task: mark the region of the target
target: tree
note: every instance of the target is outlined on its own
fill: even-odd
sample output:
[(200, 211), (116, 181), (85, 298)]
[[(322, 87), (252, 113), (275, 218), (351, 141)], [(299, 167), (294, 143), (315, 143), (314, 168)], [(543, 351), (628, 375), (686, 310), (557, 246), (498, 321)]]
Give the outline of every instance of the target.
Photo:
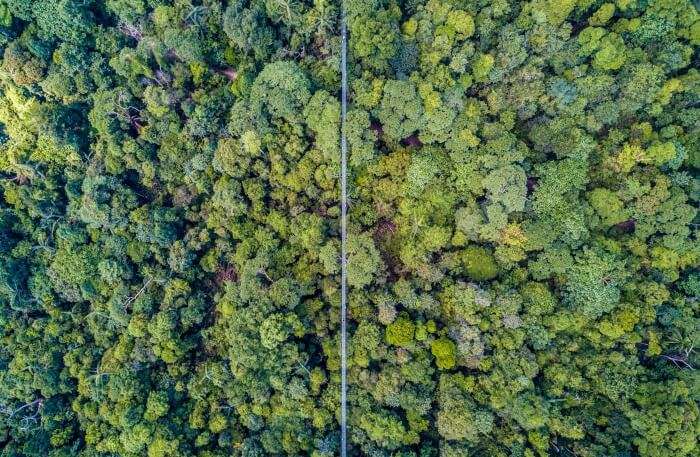
[(442, 370), (454, 368), (456, 361), (456, 348), (454, 343), (450, 340), (444, 337), (434, 341), (431, 345), (431, 351), (436, 360), (436, 365)]
[(623, 276), (621, 269), (622, 265), (609, 254), (596, 252), (592, 250), (585, 250), (568, 272), (568, 279), (566, 284), (567, 298), (572, 308), (591, 318), (595, 318), (614, 309), (619, 302), (621, 293), (618, 287), (618, 282)]
[(486, 410), (480, 408), (471, 400), (467, 397), (465, 388), (469, 381), (460, 375), (452, 375), (442, 374), (440, 378), (439, 394), (438, 398), (439, 408), (437, 419), (437, 428), (441, 436), (447, 440), (457, 440), (476, 441), (480, 434), (488, 434), (494, 426), (494, 416)]
[(386, 329), (385, 339), (388, 344), (405, 347), (406, 346), (410, 346), (414, 338), (415, 326), (409, 319), (402, 317), (389, 324)]
[(384, 83), (383, 97), (377, 114), (386, 135), (391, 139), (397, 141), (406, 138), (420, 128), (423, 111), (414, 85), (407, 81), (399, 81), (391, 80)]
[(468, 277), (474, 280), (479, 281), (490, 280), (497, 276), (498, 272), (498, 268), (491, 252), (487, 248), (472, 245), (467, 247), (462, 254), (462, 260)]
[[(0, 0), (0, 440), (3, 456), (333, 456), (341, 453), (338, 433), (342, 359), (347, 361), (348, 449), (352, 454), (383, 457), (490, 456), (697, 456), (697, 367), (698, 223), (698, 56), (700, 14), (690, 0), (533, 0), (529, 1), (347, 0), (345, 18), (337, 0), (196, 0)], [(346, 138), (349, 148), (347, 175), (347, 359), (340, 356), (340, 170), (341, 18), (348, 25)]]
[(317, 91), (309, 101), (304, 112), (307, 124), (316, 134), (316, 146), (324, 153), (325, 157), (331, 160), (335, 159), (339, 154), (340, 134), (340, 103), (326, 91)]
[(348, 237), (348, 254), (347, 258), (348, 266), (348, 284), (353, 287), (361, 288), (371, 283), (375, 277), (379, 277), (383, 268), (383, 263), (379, 254), (370, 235), (366, 233), (354, 234)]
[(263, 115), (268, 115), (274, 118), (280, 118), (291, 123), (299, 122), (304, 108), (311, 97), (308, 80), (302, 71), (295, 63), (287, 61), (281, 61), (266, 65), (256, 78), (251, 89), (250, 97), (253, 111)]

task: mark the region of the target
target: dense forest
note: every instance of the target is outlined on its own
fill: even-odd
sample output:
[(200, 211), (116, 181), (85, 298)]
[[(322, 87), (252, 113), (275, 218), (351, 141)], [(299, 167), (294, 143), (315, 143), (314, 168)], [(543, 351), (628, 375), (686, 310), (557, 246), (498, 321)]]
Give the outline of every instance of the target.
[[(349, 105), (344, 129), (349, 147), (348, 320), (348, 455), (379, 457), (690, 457), (700, 455), (699, 364), (700, 228), (700, 12), (692, 0), (347, 0)], [(340, 266), (341, 0), (0, 0), (0, 457), (337, 456), (340, 452)]]

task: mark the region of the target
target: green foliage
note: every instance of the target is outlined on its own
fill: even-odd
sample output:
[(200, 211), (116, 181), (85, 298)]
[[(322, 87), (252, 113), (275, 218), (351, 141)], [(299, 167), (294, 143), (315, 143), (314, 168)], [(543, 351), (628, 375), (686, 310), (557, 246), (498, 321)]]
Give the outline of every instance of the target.
[(304, 108), (311, 97), (308, 80), (298, 66), (294, 62), (283, 61), (267, 64), (255, 80), (252, 86), (250, 96), (252, 109), (275, 118), (281, 118), (287, 122), (292, 123), (300, 121), (299, 114)]
[(610, 33), (601, 39), (598, 51), (595, 54), (592, 64), (594, 68), (605, 70), (618, 70), (624, 63), (626, 59), (625, 50), (625, 44), (621, 37), (614, 33)]
[[(1, 2), (0, 140), (0, 335), (5, 349), (0, 357), (0, 424), (3, 452), (9, 455), (240, 455), (242, 449), (262, 455), (285, 454), (308, 455), (324, 446), (333, 454), (336, 380), (331, 374), (334, 356), (312, 336), (334, 332), (332, 322), (320, 323), (332, 312), (334, 291), (318, 255), (322, 246), (334, 246), (327, 231), (337, 190), (332, 169), (337, 149), (337, 88), (319, 92), (314, 74), (322, 70), (332, 81), (338, 66), (319, 59), (266, 59), (286, 47), (292, 54), (326, 40), (315, 25), (305, 32), (300, 29), (322, 13), (324, 5), (291, 8), (304, 18), (283, 19), (267, 2), (234, 2), (226, 8), (219, 2), (156, 2), (136, 0), (11, 2)], [(304, 113), (315, 93), (321, 111)], [(292, 28), (278, 31), (280, 19)], [(319, 43), (319, 54), (329, 52)]]
[(348, 150), (347, 328), (348, 454), (382, 457), (547, 456), (698, 456), (697, 356), (699, 276), (698, 220), (700, 12), (690, 0), (531, 0), (525, 1), (347, 0), (349, 109), (341, 123), (341, 2), (326, 0), (0, 0), (0, 453), (3, 457), (190, 456), (339, 456), (341, 239), (340, 234), (340, 128), (344, 124)]
[(458, 440), (475, 441), (479, 439), (481, 434), (488, 434), (493, 428), (494, 418), (492, 414), (476, 405), (468, 396), (468, 391), (464, 388), (468, 386), (469, 380), (459, 375), (440, 375), (438, 398), (439, 406), (437, 421), (438, 432), (445, 440)]
[(384, 85), (384, 92), (378, 112), (378, 117), (381, 122), (388, 137), (396, 141), (403, 139), (407, 137), (419, 129), (421, 125), (422, 113), (422, 106), (415, 87), (410, 81), (387, 81)]
[(375, 278), (383, 271), (381, 257), (374, 244), (374, 242), (369, 234), (364, 233), (349, 237), (347, 252), (348, 270), (348, 284), (353, 287), (361, 288), (372, 283)]
[(434, 341), (431, 345), (431, 351), (436, 360), (437, 367), (444, 370), (454, 368), (456, 361), (456, 345), (450, 340), (444, 337)]
[(498, 273), (498, 268), (491, 252), (485, 247), (471, 245), (467, 247), (462, 253), (462, 260), (467, 276), (471, 279), (478, 281), (490, 280), (496, 277)]
[(340, 150), (340, 103), (326, 91), (317, 91), (309, 101), (304, 110), (307, 124), (311, 130), (313, 130), (316, 136), (316, 143), (318, 147), (329, 161), (337, 158)]
[[(652, 2), (592, 2), (536, 0), (525, 2), (451, 2), (432, 0), (395, 4), (391, 2), (350, 2), (350, 63), (350, 220), (362, 227), (353, 233), (371, 233), (385, 269), (359, 292), (351, 293), (351, 316), (364, 342), (349, 367), (350, 407), (359, 416), (377, 413), (392, 431), (387, 418), (400, 417), (407, 434), (418, 433), (420, 446), (387, 441), (355, 423), (352, 445), (361, 455), (430, 455), (496, 455), (541, 456), (559, 452), (580, 455), (665, 455), (666, 450), (677, 449), (679, 455), (695, 455), (697, 432), (686, 431), (697, 424), (690, 391), (666, 402), (668, 421), (656, 416), (650, 403), (643, 419), (632, 395), (644, 384), (668, 392), (666, 381), (688, 379), (698, 359), (688, 351), (693, 332), (682, 321), (697, 323), (697, 308), (685, 289), (677, 289), (700, 260), (696, 244), (697, 195), (693, 151), (697, 149), (696, 76), (691, 57), (697, 10), (688, 0)], [(670, 438), (653, 447), (648, 437), (653, 423)], [(386, 328), (384, 341), (378, 343), (369, 329)], [(361, 25), (384, 15), (386, 23)]]
[(387, 343), (397, 346), (405, 347), (410, 345), (414, 339), (415, 327), (413, 322), (406, 318), (403, 317), (396, 320), (387, 326), (385, 337)]
[(588, 316), (597, 317), (612, 310), (618, 303), (621, 295), (618, 284), (622, 275), (621, 266), (614, 257), (608, 254), (600, 255), (591, 250), (585, 250), (569, 271), (566, 286), (567, 293), (566, 298), (575, 309)]
[(590, 204), (601, 218), (604, 225), (609, 226), (617, 224), (624, 221), (627, 217), (624, 210), (624, 204), (614, 193), (604, 188), (596, 188), (590, 192), (588, 196)]

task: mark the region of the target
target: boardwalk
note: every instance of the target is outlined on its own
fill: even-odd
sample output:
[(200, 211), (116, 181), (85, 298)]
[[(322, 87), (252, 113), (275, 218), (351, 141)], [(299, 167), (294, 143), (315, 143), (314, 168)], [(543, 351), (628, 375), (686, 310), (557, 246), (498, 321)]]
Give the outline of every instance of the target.
[(341, 15), (341, 319), (340, 340), (341, 362), (341, 416), (340, 420), (341, 434), (340, 453), (341, 457), (346, 457), (347, 453), (347, 151), (346, 128), (347, 98), (347, 39), (346, 6), (343, 0)]

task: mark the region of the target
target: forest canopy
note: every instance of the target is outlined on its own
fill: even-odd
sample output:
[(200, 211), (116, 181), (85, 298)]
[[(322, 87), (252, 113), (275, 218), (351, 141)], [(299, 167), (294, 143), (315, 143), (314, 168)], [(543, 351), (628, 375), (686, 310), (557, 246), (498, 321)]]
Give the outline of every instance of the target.
[(335, 456), (340, 454), (340, 339), (341, 13), (348, 25), (348, 108), (343, 131), (348, 145), (348, 455), (379, 457), (681, 457), (699, 454), (700, 228), (700, 12), (692, 0), (344, 0), (187, 0), (0, 0), (0, 457), (189, 457)]

